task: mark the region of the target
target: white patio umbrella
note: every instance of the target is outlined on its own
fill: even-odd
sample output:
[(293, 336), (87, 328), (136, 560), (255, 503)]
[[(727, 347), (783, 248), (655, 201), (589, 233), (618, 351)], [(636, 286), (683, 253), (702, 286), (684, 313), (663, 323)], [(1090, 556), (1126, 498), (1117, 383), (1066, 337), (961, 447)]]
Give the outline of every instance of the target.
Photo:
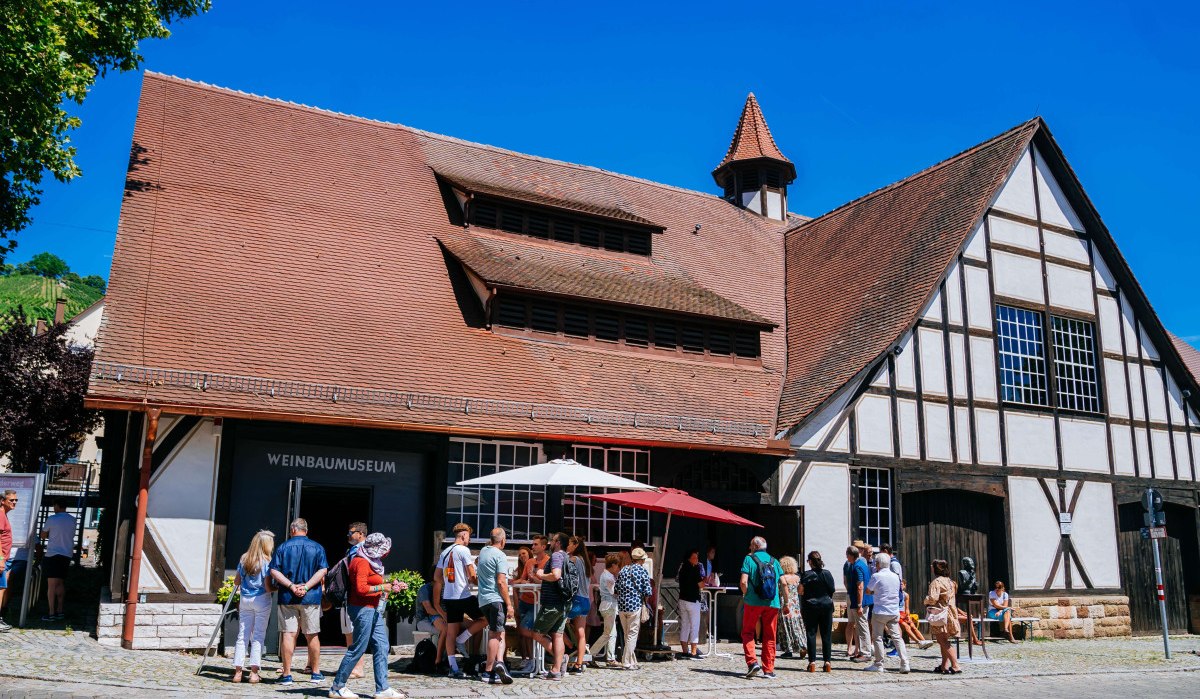
[(457, 486), (514, 485), (611, 488), (626, 490), (656, 490), (655, 486), (611, 474), (601, 470), (583, 465), (572, 459), (555, 459), (545, 463), (502, 471), (497, 473), (458, 482)]

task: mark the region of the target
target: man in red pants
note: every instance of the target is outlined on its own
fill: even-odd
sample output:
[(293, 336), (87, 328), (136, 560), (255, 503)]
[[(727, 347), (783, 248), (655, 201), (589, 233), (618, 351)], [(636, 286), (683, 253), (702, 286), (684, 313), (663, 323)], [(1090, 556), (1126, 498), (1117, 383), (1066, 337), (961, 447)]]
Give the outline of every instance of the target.
[[(780, 607), (779, 581), (783, 574), (781, 564), (767, 553), (767, 541), (762, 537), (756, 536), (751, 540), (749, 550), (741, 568), (740, 585), (744, 603), (742, 629), (743, 651), (748, 668), (746, 676), (749, 680), (761, 672), (765, 678), (775, 679), (774, 665), (775, 657), (777, 624)], [(755, 653), (755, 638), (756, 626), (761, 622), (763, 660), (760, 666)]]

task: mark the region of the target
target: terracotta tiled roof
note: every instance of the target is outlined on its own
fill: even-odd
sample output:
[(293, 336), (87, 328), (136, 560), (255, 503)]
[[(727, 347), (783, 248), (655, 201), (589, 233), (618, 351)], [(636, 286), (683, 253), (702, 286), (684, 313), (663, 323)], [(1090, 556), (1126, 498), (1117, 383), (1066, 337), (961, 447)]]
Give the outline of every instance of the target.
[(513, 234), (486, 232), (475, 229), (441, 234), (437, 237), (448, 251), (488, 285), (599, 301), (773, 327), (775, 323), (752, 312), (679, 274), (662, 268), (651, 260), (630, 254), (614, 253), (530, 239)]
[[(758, 217), (713, 196), (583, 166), (534, 157), (390, 124), (348, 116), (148, 73), (144, 78), (103, 323), (97, 345), (97, 367), (177, 368), (175, 373), (104, 369), (89, 386), (92, 401), (129, 400), (306, 420), (333, 418), (360, 424), (485, 434), (492, 430), (536, 439), (536, 435), (763, 450), (771, 436), (784, 362), (783, 332), (763, 332), (761, 368), (506, 337), (475, 323), (478, 303), (453, 280), (455, 263), (437, 242), (463, 233), (452, 221), (434, 171), (451, 173), (508, 190), (534, 187), (557, 200), (622, 211), (664, 227), (655, 234), (652, 263), (665, 276), (688, 281), (752, 315), (780, 324), (784, 321), (782, 233), (787, 224)], [(322, 392), (268, 390), (282, 382), (338, 387)], [(379, 397), (424, 394), (441, 410)], [(650, 414), (685, 417), (675, 422), (610, 417)], [(732, 424), (758, 425), (762, 429), (723, 429)], [(522, 401), (553, 408), (521, 410)], [(475, 400), (467, 410), (454, 397)]]
[(791, 162), (782, 153), (775, 142), (754, 94), (749, 93), (729, 148), (724, 158), (715, 170), (714, 174), (732, 162), (765, 158), (777, 160), (787, 163)]
[(1042, 123), (1037, 118), (921, 172), (865, 196), (820, 217), (793, 227), (786, 235), (786, 262), (788, 363), (778, 420), (779, 431), (790, 431), (856, 375), (877, 360), (914, 322), (944, 273)]
[(1172, 343), (1195, 380), (1200, 381), (1200, 350), (1198, 350), (1188, 342), (1168, 331)]
[(498, 184), (451, 172), (437, 171), (438, 176), (466, 192), (572, 211), (603, 218), (661, 229), (662, 227), (649, 220), (631, 213), (619, 205), (601, 205), (594, 202), (583, 201), (540, 183), (516, 183), (510, 182)]

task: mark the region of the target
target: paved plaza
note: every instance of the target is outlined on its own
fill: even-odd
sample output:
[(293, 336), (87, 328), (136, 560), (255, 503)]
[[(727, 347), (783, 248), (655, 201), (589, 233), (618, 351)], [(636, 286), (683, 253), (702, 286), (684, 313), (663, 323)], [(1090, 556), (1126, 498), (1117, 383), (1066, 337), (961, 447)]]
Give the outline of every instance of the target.
[[(723, 643), (720, 649), (734, 656), (694, 661), (644, 663), (641, 672), (594, 669), (558, 682), (518, 680), (510, 686), (490, 686), (477, 681), (409, 675), (405, 671), (409, 658), (393, 656), (391, 684), (418, 699), (441, 697), (666, 697), (682, 699), (712, 697), (735, 690), (740, 698), (784, 696), (820, 692), (825, 696), (850, 696), (876, 685), (888, 685), (889, 696), (985, 696), (1003, 692), (1050, 697), (1179, 695), (1182, 686), (1195, 686), (1200, 674), (1200, 635), (1173, 638), (1174, 659), (1163, 660), (1160, 638), (1028, 642), (990, 645), (992, 661), (963, 663), (963, 675), (944, 678), (929, 671), (938, 663), (936, 649), (914, 652), (911, 675), (898, 675), (894, 659), (887, 674), (869, 673), (835, 653), (833, 673), (807, 674), (803, 660), (779, 660), (777, 680), (744, 679), (739, 646)], [(76, 632), (15, 630), (0, 637), (0, 697), (68, 697), (323, 696), (329, 687), (300, 682), (288, 689), (274, 684), (277, 662), (266, 662), (264, 684), (230, 685), (228, 661), (222, 658), (198, 677), (199, 655), (161, 651), (130, 651), (101, 647), (87, 634)], [(330, 676), (341, 656), (322, 656), (323, 671)], [(351, 683), (351, 689), (365, 694), (373, 686), (369, 678)]]

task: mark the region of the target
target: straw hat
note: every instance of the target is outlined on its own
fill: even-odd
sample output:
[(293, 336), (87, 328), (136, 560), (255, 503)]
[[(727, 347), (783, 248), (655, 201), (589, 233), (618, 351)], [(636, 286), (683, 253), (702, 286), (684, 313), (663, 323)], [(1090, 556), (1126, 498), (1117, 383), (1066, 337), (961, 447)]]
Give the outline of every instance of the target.
[(866, 548), (866, 545), (864, 541), (860, 539), (857, 539), (852, 542), (852, 546), (859, 549)]
[(638, 560), (638, 561), (646, 559), (646, 553), (644, 549), (640, 548), (634, 548), (631, 552), (631, 556), (633, 560)]

